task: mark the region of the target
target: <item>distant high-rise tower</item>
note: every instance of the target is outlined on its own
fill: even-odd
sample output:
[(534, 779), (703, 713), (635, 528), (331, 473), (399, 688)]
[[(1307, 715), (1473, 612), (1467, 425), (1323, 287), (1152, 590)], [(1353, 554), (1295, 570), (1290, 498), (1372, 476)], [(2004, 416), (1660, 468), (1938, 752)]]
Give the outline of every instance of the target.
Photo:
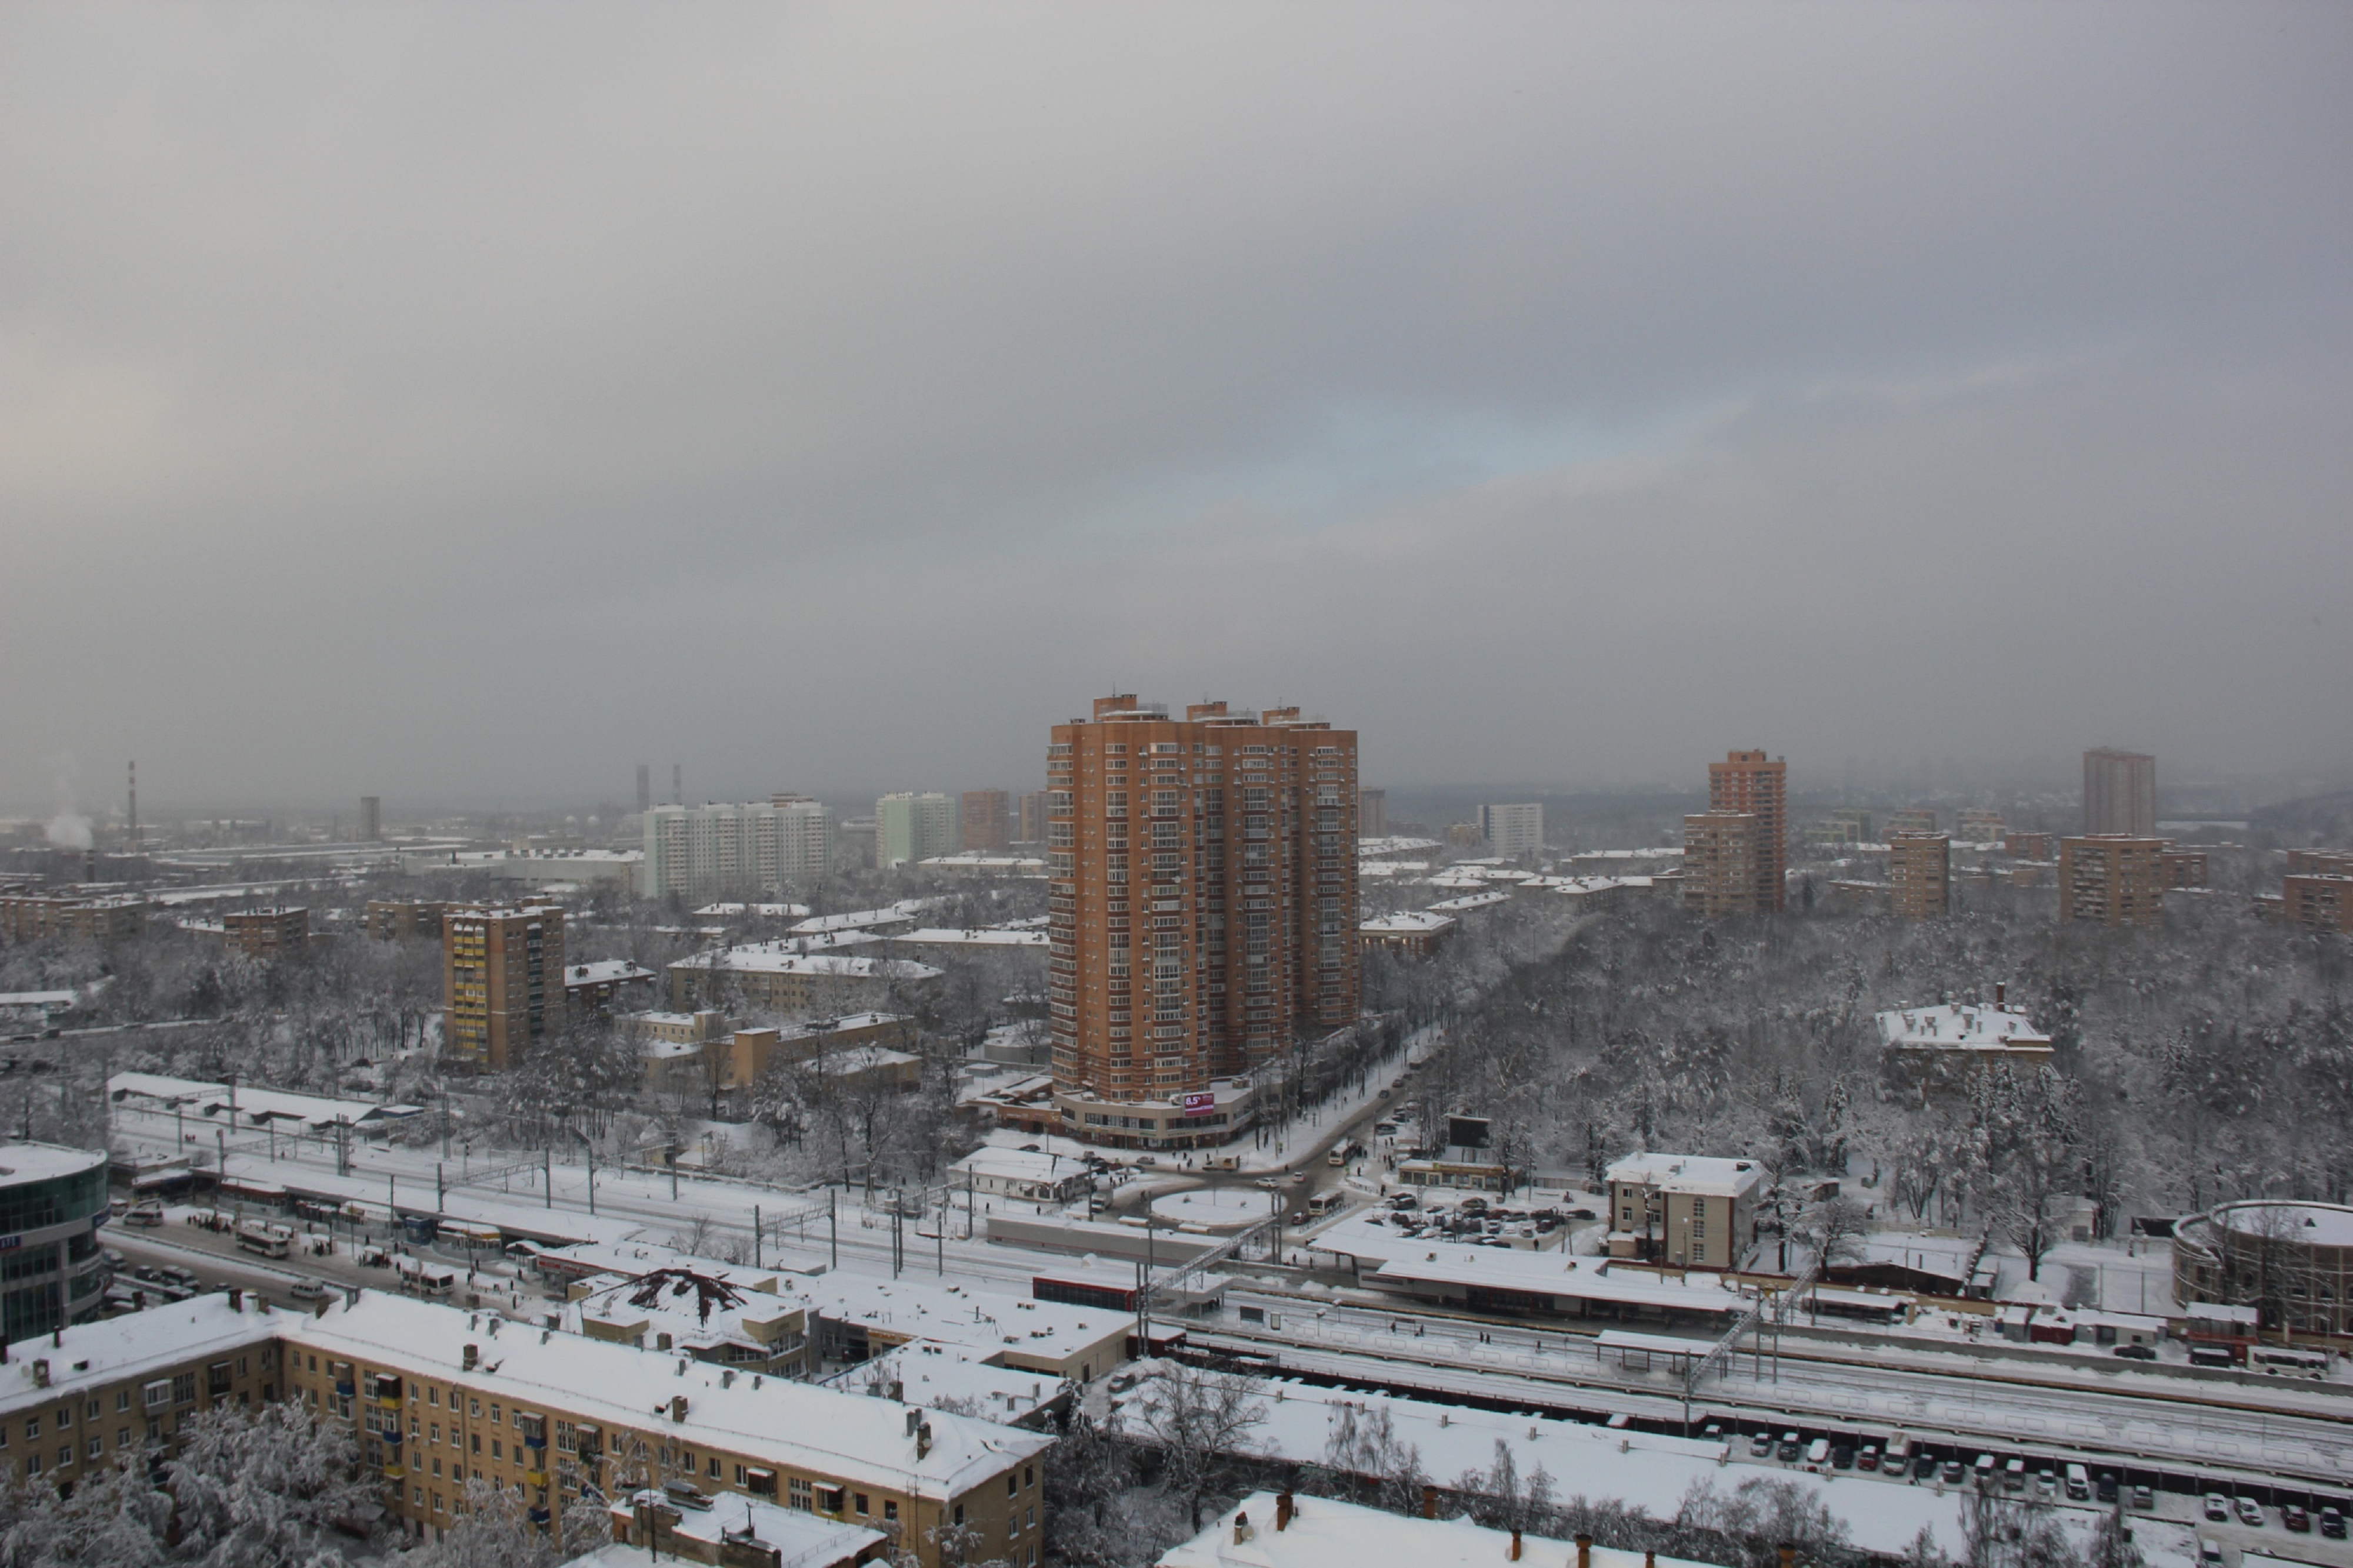
[(682, 773), (682, 764), (673, 763), (673, 805), (683, 805)]
[(1889, 839), (1893, 911), (1901, 918), (1924, 919), (1944, 916), (1949, 910), (1950, 862), (1950, 837), (1941, 833), (1898, 832)]
[(1213, 1087), (1288, 1049), (1301, 1036), (1339, 1029), (1356, 1021), (1359, 1005), (1356, 882), (1356, 736), (1282, 707), (1252, 717), (1211, 701), (1188, 707), (1182, 721), (1123, 693), (1093, 702), (1092, 716), (1053, 727), (1047, 764), (1053, 1074), (1061, 1130), (1082, 1139), (1152, 1149), (1221, 1143), (1231, 1136), (1243, 1099), (1223, 1100)]
[(1000, 789), (985, 789), (964, 792), (961, 802), (961, 847), (966, 850), (1004, 850), (1010, 842), (1007, 792)]
[(962, 834), (958, 800), (941, 793), (919, 794), (900, 792), (878, 798), (875, 808), (875, 867), (881, 870), (954, 853), (961, 847)]
[(1047, 829), (1047, 795), (1043, 790), (1023, 793), (1018, 798), (1017, 841), (1029, 844), (1043, 843)]
[(1360, 837), (1375, 838), (1387, 837), (1385, 789), (1360, 789), (1358, 793), (1358, 833)]
[(640, 763), (637, 767), (637, 811), (641, 816), (649, 811), (651, 805), (649, 764)]
[(1514, 858), (1540, 852), (1545, 841), (1542, 804), (1531, 804), (1482, 805), (1477, 809), (1477, 822), (1481, 837), (1494, 855)]
[(1768, 761), (1765, 751), (1732, 751), (1725, 763), (1709, 764), (1709, 812), (1746, 814), (1757, 818), (1753, 851), (1756, 890), (1753, 907), (1757, 912), (1780, 911), (1784, 907), (1788, 836), (1785, 761)]
[(2156, 833), (2156, 805), (2153, 756), (2097, 747), (2084, 753), (2084, 831), (2086, 835), (2125, 835), (2147, 838)]
[(639, 868), (639, 891), (649, 897), (680, 896), (699, 899), (806, 888), (829, 875), (834, 864), (836, 829), (833, 811), (818, 802), (793, 795), (777, 795), (766, 803), (656, 805), (642, 816), (644, 858)]
[(361, 796), (361, 822), (360, 839), (364, 842), (377, 842), (382, 840), (381, 809), (380, 797), (374, 795)]

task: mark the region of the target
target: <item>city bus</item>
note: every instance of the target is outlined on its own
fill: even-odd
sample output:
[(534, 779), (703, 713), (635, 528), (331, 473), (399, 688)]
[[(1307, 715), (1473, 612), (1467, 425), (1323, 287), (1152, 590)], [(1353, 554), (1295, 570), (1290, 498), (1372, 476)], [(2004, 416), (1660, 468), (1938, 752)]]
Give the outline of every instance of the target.
[(2250, 1368), (2275, 1375), (2299, 1375), (2318, 1379), (2327, 1375), (2331, 1355), (2324, 1351), (2285, 1347), (2257, 1346), (2249, 1349), (2248, 1357)]
[(289, 1256), (291, 1245), (291, 1232), (286, 1227), (249, 1219), (239, 1221), (236, 1227), (236, 1241), (240, 1249), (264, 1257), (281, 1258)]

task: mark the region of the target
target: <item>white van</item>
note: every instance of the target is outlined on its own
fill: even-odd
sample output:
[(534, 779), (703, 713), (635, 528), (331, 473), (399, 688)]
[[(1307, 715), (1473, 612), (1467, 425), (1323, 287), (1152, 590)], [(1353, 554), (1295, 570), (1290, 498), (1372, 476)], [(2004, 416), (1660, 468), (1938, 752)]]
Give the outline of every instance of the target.
[(1989, 1453), (1984, 1453), (1978, 1458), (1973, 1468), (1977, 1484), (1982, 1489), (1989, 1489), (1995, 1483), (1999, 1463), (1997, 1458)]
[(1809, 1445), (1804, 1460), (1805, 1468), (1810, 1470), (1821, 1471), (1828, 1468), (1830, 1449), (1831, 1445), (1827, 1437), (1817, 1437)]
[(2023, 1492), (2027, 1472), (2024, 1459), (2021, 1458), (2011, 1458), (2003, 1468), (2003, 1484), (2006, 1490), (2012, 1492)]
[(2091, 1495), (2090, 1484), (2085, 1467), (2080, 1463), (2069, 1463), (2064, 1469), (2064, 1485), (2066, 1495), (2070, 1500), (2079, 1501), (2088, 1500)]

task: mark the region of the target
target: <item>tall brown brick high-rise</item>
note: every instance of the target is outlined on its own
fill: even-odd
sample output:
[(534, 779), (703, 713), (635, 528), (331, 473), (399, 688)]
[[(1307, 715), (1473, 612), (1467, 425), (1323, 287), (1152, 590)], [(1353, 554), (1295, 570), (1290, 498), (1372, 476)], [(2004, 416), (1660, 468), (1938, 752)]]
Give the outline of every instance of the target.
[(2154, 837), (2156, 830), (2156, 805), (2153, 756), (2099, 747), (2084, 753), (2084, 835), (2089, 836), (2122, 835), (2141, 837)]
[(1349, 1026), (1359, 1014), (1359, 971), (1356, 942), (1356, 735), (1287, 709), (1238, 714), (1219, 701), (1188, 706), (1182, 720), (1124, 693), (1095, 700), (1091, 717), (1053, 727), (1047, 765), (1054, 1075), (1057, 1106), (1066, 1131), (1124, 1146), (1174, 1148), (1222, 1143), (1247, 1114), (1248, 1096), (1214, 1089), (1307, 1037)]
[(1709, 805), (1711, 813), (1740, 813), (1757, 817), (1754, 867), (1756, 891), (1753, 908), (1757, 912), (1779, 911), (1784, 908), (1788, 839), (1786, 762), (1767, 760), (1766, 752), (1760, 751), (1732, 751), (1725, 763), (1709, 764)]
[(1008, 793), (1000, 789), (964, 791), (960, 805), (961, 847), (965, 850), (1004, 850), (1010, 843)]

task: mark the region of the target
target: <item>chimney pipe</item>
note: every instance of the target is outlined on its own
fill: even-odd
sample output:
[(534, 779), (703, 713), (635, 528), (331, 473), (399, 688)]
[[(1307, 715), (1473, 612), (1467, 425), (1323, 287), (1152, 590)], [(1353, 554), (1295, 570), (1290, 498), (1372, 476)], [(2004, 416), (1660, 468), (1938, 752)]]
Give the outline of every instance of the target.
[(461, 1369), (470, 1373), (477, 1367), (479, 1360), (479, 1346), (473, 1342), (463, 1345)]
[(1277, 1497), (1276, 1529), (1278, 1532), (1284, 1531), (1294, 1516), (1295, 1505), (1293, 1494), (1286, 1489)]
[(1233, 1533), (1234, 1543), (1239, 1546), (1248, 1542), (1252, 1536), (1246, 1511), (1237, 1513), (1234, 1520)]
[(2006, 982), (1997, 982), (1995, 989), (1995, 1004), (1998, 1008), (2004, 1005), (2006, 992)]
[(1522, 1530), (1515, 1528), (1512, 1531), (1507, 1554), (1507, 1560), (1516, 1562), (1522, 1558), (1524, 1549)]
[(1781, 1568), (1795, 1568), (1797, 1550), (1793, 1544), (1783, 1544), (1778, 1549), (1778, 1561)]
[(1656, 1549), (1647, 1549), (1645, 1554), (1645, 1568), (1656, 1568)]
[(1421, 1518), (1434, 1520), (1437, 1516), (1437, 1489), (1434, 1485), (1425, 1484), (1422, 1489), (1421, 1504)]
[(230, 1287), (227, 1291), (228, 1300), (232, 1311), (242, 1311), (243, 1290), (237, 1287)]
[(1575, 1537), (1577, 1568), (1591, 1568), (1591, 1557), (1592, 1539), (1589, 1534), (1580, 1534)]

